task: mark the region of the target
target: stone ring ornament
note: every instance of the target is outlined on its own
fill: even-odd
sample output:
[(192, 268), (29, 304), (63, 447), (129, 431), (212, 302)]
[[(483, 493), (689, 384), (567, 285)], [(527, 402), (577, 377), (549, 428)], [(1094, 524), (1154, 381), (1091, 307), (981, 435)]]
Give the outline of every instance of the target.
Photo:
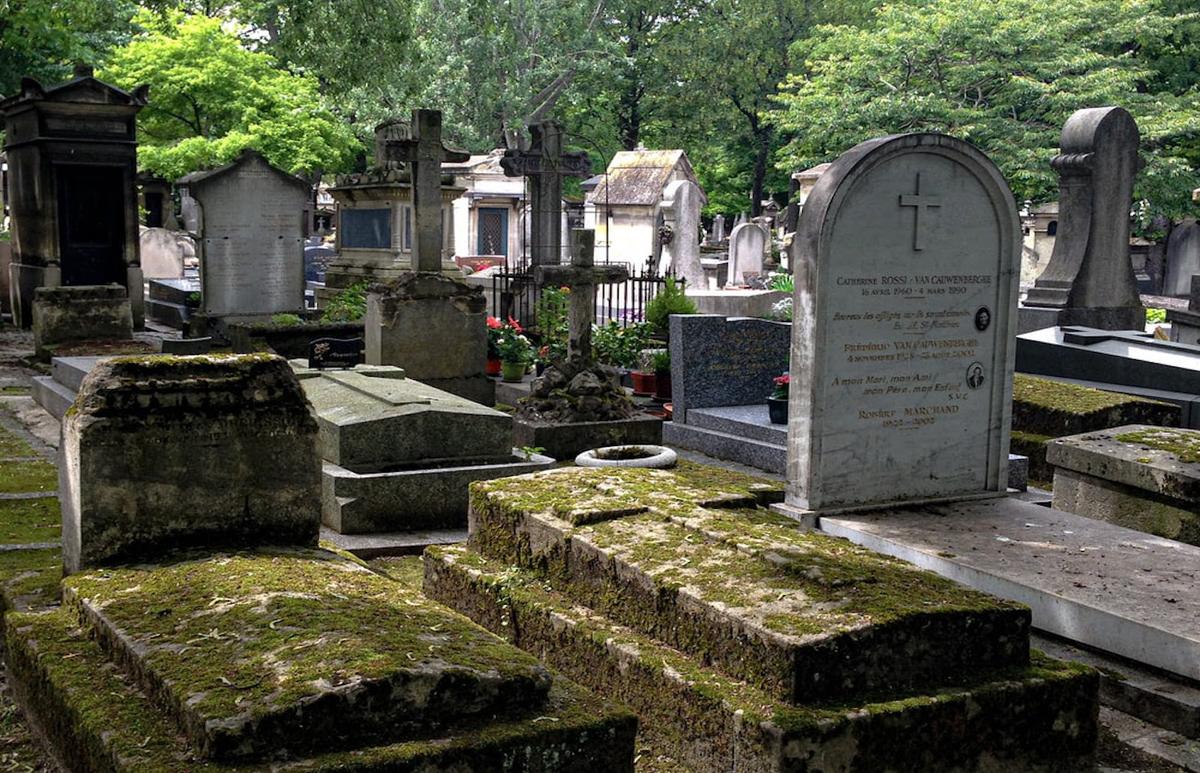
[(674, 467), (677, 461), (677, 455), (674, 450), (662, 446), (633, 444), (633, 445), (603, 447), (582, 452), (575, 459), (576, 465), (583, 467), (613, 467), (662, 469)]

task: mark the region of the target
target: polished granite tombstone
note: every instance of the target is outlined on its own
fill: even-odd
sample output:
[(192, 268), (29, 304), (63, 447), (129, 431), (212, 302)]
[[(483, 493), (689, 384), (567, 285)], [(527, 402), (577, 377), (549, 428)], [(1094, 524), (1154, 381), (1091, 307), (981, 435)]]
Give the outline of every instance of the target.
[(511, 416), (404, 376), (406, 371), (395, 367), (366, 365), (347, 370), (320, 370), (308, 368), (305, 361), (293, 360), (292, 365), (317, 416), (322, 460), (322, 523), (343, 535), (460, 527), (466, 520), (467, 488), (472, 481), (529, 472), (551, 464), (553, 460), (535, 453), (524, 454), (513, 448)]

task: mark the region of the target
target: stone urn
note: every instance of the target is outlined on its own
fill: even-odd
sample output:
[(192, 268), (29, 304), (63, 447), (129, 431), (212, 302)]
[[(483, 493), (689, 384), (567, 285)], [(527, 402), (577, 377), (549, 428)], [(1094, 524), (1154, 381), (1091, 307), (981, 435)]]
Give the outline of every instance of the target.
[(624, 446), (611, 446), (587, 450), (576, 456), (575, 463), (582, 467), (615, 467), (660, 469), (674, 467), (677, 461), (677, 453), (672, 449), (656, 445), (626, 445)]

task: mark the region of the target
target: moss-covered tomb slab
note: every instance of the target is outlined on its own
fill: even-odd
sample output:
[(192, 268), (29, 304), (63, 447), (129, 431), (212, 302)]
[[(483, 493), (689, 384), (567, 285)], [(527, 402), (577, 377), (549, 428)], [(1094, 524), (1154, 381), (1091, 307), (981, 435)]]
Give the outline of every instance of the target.
[(202, 757), (220, 760), (249, 759), (284, 753), (299, 756), (318, 750), (422, 737), (461, 717), (517, 711), (541, 704), (551, 685), (551, 675), (536, 659), (515, 649), (412, 589), (374, 573), (360, 564), (318, 549), (286, 549), (212, 555), (158, 565), (96, 570), (69, 577), (63, 584), (63, 604), (179, 727)]
[(473, 484), (471, 500), (471, 546), (486, 556), (538, 572), (586, 606), (694, 656), (707, 659), (726, 674), (749, 681), (782, 700), (802, 702), (834, 695), (933, 683), (966, 669), (1026, 665), (1030, 614), (1025, 607), (966, 589), (905, 563), (883, 557), (839, 539), (806, 531), (793, 521), (753, 507), (743, 493), (706, 488), (697, 478), (685, 483), (670, 472), (653, 470), (564, 468), (555, 471)]
[[(7, 643), (10, 685), (17, 700), (65, 770), (92, 773), (328, 773), (557, 773), (561, 771), (606, 771), (632, 773), (636, 718), (630, 713), (592, 695), (566, 679), (556, 679), (545, 701), (533, 708), (463, 717), (422, 738), (343, 751), (330, 751), (302, 759), (275, 756), (271, 761), (219, 763), (197, 757), (171, 721), (108, 658), (107, 655), (66, 610), (40, 614), (25, 613), (8, 615)], [(330, 747), (337, 739), (325, 738)]]
[(658, 753), (671, 755), (696, 773), (712, 771), (923, 771), (1069, 773), (1090, 770), (1096, 737), (1097, 674), (1087, 667), (1056, 661), (1034, 652), (1031, 664), (973, 671), (933, 686), (795, 704), (783, 702), (755, 686), (730, 677), (677, 650), (582, 606), (539, 573), (516, 569), (460, 546), (428, 548), (425, 554), (425, 593), (455, 608), (521, 647), (540, 655), (550, 666), (600, 693), (623, 701), (640, 715), (645, 742)]

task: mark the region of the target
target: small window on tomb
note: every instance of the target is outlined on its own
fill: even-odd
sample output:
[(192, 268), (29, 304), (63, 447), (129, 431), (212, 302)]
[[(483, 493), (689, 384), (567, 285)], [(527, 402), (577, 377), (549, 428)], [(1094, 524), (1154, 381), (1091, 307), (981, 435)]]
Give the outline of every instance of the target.
[(1055, 236), (1057, 231), (1057, 221), (1049, 221), (1047, 228), (1047, 235), (1051, 236)]

